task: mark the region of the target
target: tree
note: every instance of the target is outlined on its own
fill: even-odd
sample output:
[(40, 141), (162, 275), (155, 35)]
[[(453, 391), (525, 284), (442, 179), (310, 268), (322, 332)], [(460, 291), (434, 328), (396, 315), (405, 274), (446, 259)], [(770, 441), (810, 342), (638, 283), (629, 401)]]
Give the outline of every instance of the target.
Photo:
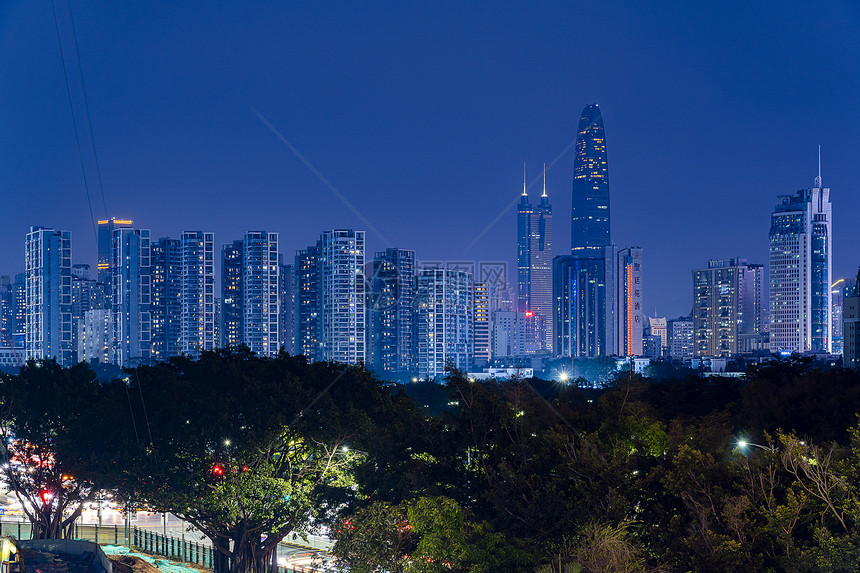
[(22, 506), (24, 513), (33, 526), (33, 538), (69, 538), (75, 521), (94, 491), (91, 483), (77, 474), (73, 462), (57, 455), (57, 451), (67, 437), (65, 431), (68, 425), (75, 422), (87, 408), (87, 403), (95, 400), (97, 383), (94, 374), (84, 362), (65, 370), (54, 359), (36, 362), (28, 361), (17, 375), (5, 375), (0, 386), (3, 407), (0, 416), (0, 450), (3, 456), (3, 474)]
[[(205, 352), (197, 362), (185, 357), (128, 371), (128, 379), (104, 385), (100, 409), (105, 415), (97, 432), (104, 437), (89, 456), (88, 474), (108, 477), (127, 502), (144, 503), (155, 510), (171, 512), (195, 526), (211, 540), (218, 555), (215, 571), (241, 573), (270, 570), (278, 544), (289, 532), (305, 532), (320, 520), (331, 520), (342, 503), (353, 495), (351, 469), (362, 456), (362, 441), (377, 424), (394, 418), (392, 396), (379, 380), (360, 367), (322, 363), (309, 364), (303, 357), (291, 357), (283, 353), (274, 359), (258, 358), (245, 348)], [(92, 437), (93, 428), (78, 430)]]

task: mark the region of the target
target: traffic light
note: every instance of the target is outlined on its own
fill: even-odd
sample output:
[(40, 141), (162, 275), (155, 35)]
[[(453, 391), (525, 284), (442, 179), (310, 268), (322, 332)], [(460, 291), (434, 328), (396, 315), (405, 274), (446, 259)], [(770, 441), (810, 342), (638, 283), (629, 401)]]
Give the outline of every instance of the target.
[(43, 502), (43, 504), (47, 504), (48, 503), (53, 499), (54, 495), (52, 491), (48, 490), (41, 490), (40, 492), (40, 496)]
[(221, 465), (217, 464), (215, 464), (212, 469), (212, 475), (216, 477), (220, 477), (224, 475), (224, 469)]

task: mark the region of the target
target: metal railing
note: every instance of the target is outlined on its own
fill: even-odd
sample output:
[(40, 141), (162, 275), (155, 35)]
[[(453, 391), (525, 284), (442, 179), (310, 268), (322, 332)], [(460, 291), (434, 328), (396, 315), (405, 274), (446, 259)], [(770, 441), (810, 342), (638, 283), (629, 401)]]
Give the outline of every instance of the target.
[[(92, 541), (102, 545), (126, 545), (131, 549), (138, 549), (146, 553), (197, 565), (204, 568), (213, 569), (214, 551), (211, 544), (189, 540), (171, 535), (167, 535), (135, 526), (130, 527), (129, 538), (126, 542), (126, 527), (118, 525), (74, 524), (72, 539)], [(32, 539), (32, 525), (25, 521), (0, 521), (0, 536), (6, 535), (22, 540)], [(276, 573), (313, 573), (318, 570), (310, 568), (278, 567)]]

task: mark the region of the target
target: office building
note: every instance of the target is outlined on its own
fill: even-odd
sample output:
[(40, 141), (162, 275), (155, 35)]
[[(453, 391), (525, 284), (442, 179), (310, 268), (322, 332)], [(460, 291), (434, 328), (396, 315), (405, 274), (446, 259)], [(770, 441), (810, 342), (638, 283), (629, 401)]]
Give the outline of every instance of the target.
[(34, 226), (26, 236), (25, 249), (25, 351), (27, 359), (40, 359), (55, 358), (62, 366), (71, 366), (74, 362), (74, 351), (72, 347), (71, 242), (71, 232)]
[(610, 244), (610, 210), (608, 164), (605, 134), (602, 116), (597, 104), (585, 106), (580, 118), (575, 146), (573, 183), (572, 190), (572, 220), (571, 253), (587, 256), (601, 256), (604, 247)]
[(147, 229), (118, 228), (113, 231), (113, 244), (110, 268), (112, 272), (110, 282), (112, 290), (111, 300), (113, 335), (113, 354), (111, 362), (122, 367), (134, 366), (138, 364), (148, 362), (152, 356), (151, 319), (150, 311), (151, 299), (151, 281), (150, 270), (151, 256), (150, 233)]
[(415, 251), (388, 247), (385, 251), (376, 253), (372, 262), (370, 315), (373, 367), (377, 372), (394, 373), (412, 372), (415, 367), (414, 344), (415, 340), (414, 319), (415, 289)]
[(536, 326), (527, 344), (536, 352), (551, 352), (553, 343), (552, 326), (553, 301), (552, 296), (552, 208), (548, 201), (546, 190), (546, 175), (544, 166), (543, 192), (538, 205), (532, 205), (528, 198), (524, 168), (523, 192), (517, 210), (518, 256), (517, 278), (518, 276), (517, 307), (520, 313), (528, 313), (534, 320)]
[(474, 287), (471, 273), (449, 269), (429, 268), (418, 272), (416, 283), (416, 326), (417, 372), (421, 378), (434, 378), (445, 375), (446, 366), (466, 371), (473, 362), (474, 310)]
[(859, 270), (853, 291), (843, 298), (843, 367), (856, 370), (860, 369), (860, 272)]
[(180, 336), (179, 340), (181, 353), (197, 359), (203, 351), (214, 350), (217, 343), (215, 336), (214, 234), (197, 231), (187, 231), (182, 234), (180, 241)]
[(607, 354), (606, 330), (606, 284), (605, 279), (606, 263), (603, 252), (599, 252), (594, 256), (587, 257), (583, 255), (554, 257), (554, 283), (553, 294), (555, 302), (555, 351), (558, 356), (573, 357), (595, 357)]
[(710, 260), (707, 268), (692, 271), (693, 285), (694, 356), (730, 357), (743, 352), (742, 335), (754, 335), (762, 332), (762, 318), (763, 265), (748, 264), (745, 259)]
[(843, 328), (844, 320), (843, 311), (845, 298), (853, 295), (856, 282), (854, 278), (845, 278), (835, 281), (831, 287), (831, 301), (832, 309), (831, 313), (832, 325), (832, 354), (843, 354), (844, 342), (844, 335)]
[(771, 217), (770, 241), (770, 348), (772, 352), (784, 354), (809, 351), (830, 352), (832, 340), (831, 304), (832, 264), (832, 209), (830, 199), (830, 189), (822, 186), (820, 172), (812, 188), (797, 191), (794, 195), (782, 196)]
[(609, 245), (604, 248), (606, 304), (605, 317), (605, 354), (624, 357), (643, 355), (643, 329), (644, 325), (642, 271), (643, 273), (643, 250), (639, 247), (628, 247), (622, 248), (615, 245)]

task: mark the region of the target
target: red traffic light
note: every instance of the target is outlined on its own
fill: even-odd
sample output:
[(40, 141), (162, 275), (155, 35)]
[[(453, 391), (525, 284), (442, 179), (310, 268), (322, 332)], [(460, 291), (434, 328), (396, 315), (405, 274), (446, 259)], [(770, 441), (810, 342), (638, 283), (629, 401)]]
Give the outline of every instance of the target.
[(51, 501), (52, 500), (54, 496), (53, 492), (52, 492), (48, 490), (41, 490), (40, 492), (40, 496), (43, 502), (43, 503), (47, 503)]
[(215, 464), (212, 469), (212, 474), (217, 477), (223, 476), (224, 474), (224, 469), (221, 465)]

